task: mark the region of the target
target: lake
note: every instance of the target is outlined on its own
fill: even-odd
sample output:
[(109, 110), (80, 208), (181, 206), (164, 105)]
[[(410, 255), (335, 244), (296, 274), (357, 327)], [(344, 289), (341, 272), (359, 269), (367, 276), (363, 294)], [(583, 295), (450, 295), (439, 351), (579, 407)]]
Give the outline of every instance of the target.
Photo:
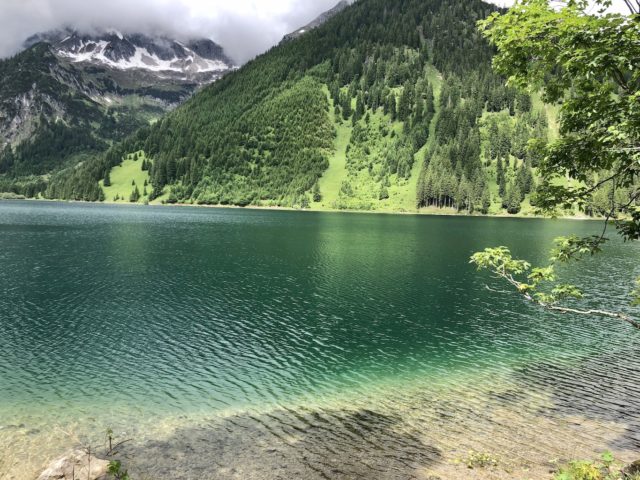
[[(106, 428), (112, 428), (117, 440), (130, 440), (120, 449), (136, 478), (199, 479), (341, 478), (384, 479), (429, 478), (547, 478), (551, 460), (597, 455), (608, 448), (625, 460), (637, 460), (640, 441), (640, 334), (620, 321), (547, 313), (511, 294), (488, 291), (505, 287), (468, 264), (470, 254), (487, 246), (505, 245), (532, 262), (544, 262), (554, 236), (597, 233), (599, 222), (504, 218), (442, 217), (167, 207), (117, 206), (31, 202), (0, 202), (0, 479), (32, 479), (44, 465), (73, 445), (104, 446)], [(613, 240), (604, 254), (561, 272), (561, 276), (582, 286), (588, 295), (586, 303), (617, 310), (627, 309), (630, 280), (640, 274), (640, 246)], [(500, 465), (488, 473), (460, 465), (471, 450), (497, 456)]]

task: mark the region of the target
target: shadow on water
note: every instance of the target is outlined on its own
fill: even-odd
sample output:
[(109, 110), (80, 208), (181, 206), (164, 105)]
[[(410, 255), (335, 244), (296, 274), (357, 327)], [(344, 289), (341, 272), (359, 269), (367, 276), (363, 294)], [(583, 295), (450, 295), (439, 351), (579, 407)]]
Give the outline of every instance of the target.
[(609, 422), (624, 426), (622, 433), (609, 443), (608, 447), (614, 450), (640, 450), (640, 368), (640, 364), (629, 360), (638, 357), (638, 347), (636, 342), (631, 347), (586, 358), (573, 366), (561, 365), (551, 362), (534, 364), (518, 369), (514, 374), (517, 382), (525, 385), (526, 389), (544, 389), (551, 392), (551, 404), (539, 409), (538, 414), (546, 418), (561, 418), (574, 417), (603, 422)]
[(420, 471), (439, 462), (443, 456), (438, 449), (424, 444), (416, 432), (404, 425), (401, 419), (366, 410), (350, 411), (311, 410), (299, 411), (281, 409), (267, 414), (234, 416), (214, 421), (209, 424), (177, 430), (171, 437), (128, 447), (122, 454), (127, 459), (136, 478), (209, 479), (289, 479), (293, 478), (318, 479), (351, 479), (372, 478), (389, 480), (419, 478)]

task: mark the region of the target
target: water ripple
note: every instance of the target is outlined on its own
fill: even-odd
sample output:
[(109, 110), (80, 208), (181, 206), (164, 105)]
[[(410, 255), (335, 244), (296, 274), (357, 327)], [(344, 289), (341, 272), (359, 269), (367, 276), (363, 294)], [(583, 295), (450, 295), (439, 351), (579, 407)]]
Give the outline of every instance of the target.
[[(17, 202), (0, 204), (0, 452), (0, 479), (26, 479), (64, 446), (101, 439), (107, 426), (136, 439), (126, 451), (134, 472), (161, 478), (389, 478), (424, 478), (432, 473), (449, 479), (458, 476), (452, 462), (470, 449), (495, 451), (511, 459), (510, 471), (527, 466), (530, 478), (549, 470), (548, 459), (611, 448), (622, 456), (640, 448), (640, 339), (616, 321), (553, 315), (533, 308), (511, 295), (493, 295), (483, 287), (487, 280), (466, 264), (470, 253), (489, 245), (505, 244), (535, 262), (543, 262), (551, 238), (566, 233), (590, 234), (597, 223), (498, 219), (401, 217), (172, 208), (115, 207)], [(592, 259), (560, 275), (585, 287), (588, 304), (625, 309), (627, 292), (621, 279), (640, 274), (640, 248), (613, 242), (605, 256)], [(506, 467), (491, 478), (509, 478)]]

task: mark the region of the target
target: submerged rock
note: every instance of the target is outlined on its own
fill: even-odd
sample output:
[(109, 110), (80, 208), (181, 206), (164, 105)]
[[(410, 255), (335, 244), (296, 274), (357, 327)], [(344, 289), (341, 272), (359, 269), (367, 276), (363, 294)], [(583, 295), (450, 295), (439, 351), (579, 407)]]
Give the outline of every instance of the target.
[(623, 472), (624, 478), (633, 478), (638, 475), (640, 475), (640, 460), (639, 460), (632, 463), (623, 469)]
[(76, 449), (53, 461), (49, 465), (40, 475), (37, 480), (102, 480), (106, 478), (109, 462), (89, 454), (85, 451), (80, 449)]

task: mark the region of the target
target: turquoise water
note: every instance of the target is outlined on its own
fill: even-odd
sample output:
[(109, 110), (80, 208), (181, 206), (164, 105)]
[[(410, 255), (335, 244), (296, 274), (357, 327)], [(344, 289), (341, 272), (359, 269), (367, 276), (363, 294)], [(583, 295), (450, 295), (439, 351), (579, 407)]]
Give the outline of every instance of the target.
[[(566, 429), (584, 450), (600, 448), (589, 438), (597, 431), (602, 443), (623, 451), (640, 449), (638, 371), (640, 335), (616, 321), (553, 315), (527, 305), (513, 295), (490, 293), (485, 284), (503, 287), (468, 264), (470, 254), (487, 246), (504, 245), (533, 262), (544, 262), (552, 238), (569, 233), (592, 234), (602, 227), (598, 222), (373, 215), (156, 207), (126, 207), (20, 202), (0, 202), (0, 441), (6, 478), (22, 478), (15, 467), (25, 450), (37, 445), (42, 453), (29, 460), (35, 469), (56, 451), (52, 426), (68, 433), (57, 447), (95, 440), (108, 426), (135, 439), (128, 453), (141, 473), (150, 471), (157, 478), (265, 478), (264, 465), (278, 478), (373, 478), (405, 478), (427, 468), (436, 468), (457, 444), (447, 444), (457, 433), (471, 445), (487, 445), (483, 426), (505, 414), (491, 441), (495, 448), (512, 443), (506, 423), (526, 420), (542, 436), (547, 420), (558, 424), (558, 440), (565, 437), (563, 419), (582, 417), (584, 430)], [(614, 309), (627, 308), (628, 280), (640, 274), (640, 248), (613, 242), (605, 256), (589, 260), (564, 275), (584, 286), (592, 304)], [(174, 450), (182, 461), (152, 462), (152, 453), (165, 457)], [(334, 460), (356, 452), (368, 458), (364, 461)], [(280, 451), (277, 469), (268, 450)], [(457, 427), (445, 424), (446, 415), (455, 417)], [(486, 417), (473, 410), (482, 403)], [(332, 455), (326, 448), (341, 444)], [(191, 444), (199, 435), (203, 445)]]

